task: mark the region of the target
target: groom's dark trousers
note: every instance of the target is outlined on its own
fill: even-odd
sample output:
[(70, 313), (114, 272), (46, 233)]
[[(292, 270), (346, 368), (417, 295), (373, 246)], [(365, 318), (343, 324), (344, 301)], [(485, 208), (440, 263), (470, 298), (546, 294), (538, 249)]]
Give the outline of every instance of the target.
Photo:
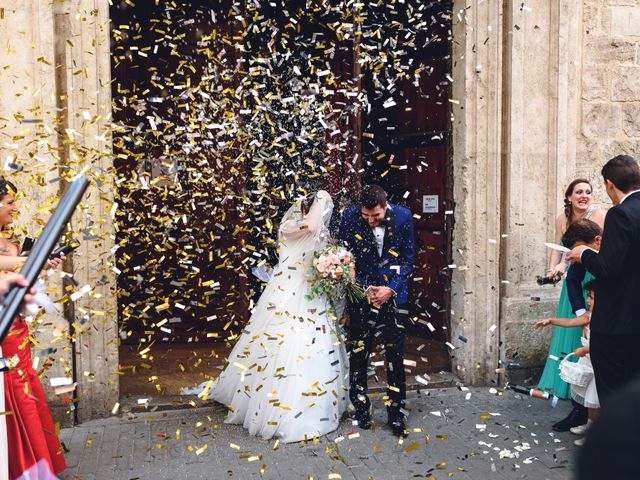
[(350, 398), (352, 403), (357, 410), (366, 410), (369, 406), (369, 401), (367, 395), (367, 367), (370, 354), (374, 341), (379, 340), (386, 357), (387, 369), (387, 382), (388, 386), (386, 403), (389, 419), (395, 419), (403, 413), (399, 410), (405, 408), (406, 385), (403, 356), (405, 333), (405, 325), (408, 309), (404, 306), (396, 306), (392, 298), (377, 311), (365, 300), (349, 306), (350, 319)]

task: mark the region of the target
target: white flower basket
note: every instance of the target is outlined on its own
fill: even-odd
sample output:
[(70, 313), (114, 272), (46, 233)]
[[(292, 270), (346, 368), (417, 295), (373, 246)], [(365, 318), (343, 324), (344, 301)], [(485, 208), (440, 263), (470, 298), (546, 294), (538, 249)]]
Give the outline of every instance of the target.
[(567, 383), (581, 387), (586, 387), (592, 379), (594, 374), (593, 369), (589, 365), (578, 362), (572, 362), (568, 360), (573, 354), (573, 352), (564, 358), (559, 364), (560, 378)]

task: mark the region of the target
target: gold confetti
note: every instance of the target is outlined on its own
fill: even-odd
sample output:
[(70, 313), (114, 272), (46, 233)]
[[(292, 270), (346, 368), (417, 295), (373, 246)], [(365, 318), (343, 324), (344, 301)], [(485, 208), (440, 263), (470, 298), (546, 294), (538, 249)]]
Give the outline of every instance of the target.
[(415, 440), (414, 442), (404, 448), (405, 453), (409, 453), (419, 448), (419, 446), (417, 442)]
[(196, 455), (200, 455), (201, 454), (208, 448), (208, 444), (203, 445), (203, 446), (196, 450)]

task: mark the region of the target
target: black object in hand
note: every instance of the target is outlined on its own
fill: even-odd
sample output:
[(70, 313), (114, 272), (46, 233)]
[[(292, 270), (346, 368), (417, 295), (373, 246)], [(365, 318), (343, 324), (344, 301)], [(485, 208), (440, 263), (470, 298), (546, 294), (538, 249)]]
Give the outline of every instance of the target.
[(34, 244), (34, 239), (29, 237), (26, 237), (23, 242), (23, 244), (20, 253), (21, 256), (28, 256)]
[(74, 211), (81, 199), (89, 184), (88, 178), (82, 176), (78, 176), (70, 182), (66, 191), (34, 246), (29, 256), (19, 272), (24, 276), (27, 285), (23, 287), (13, 285), (2, 301), (0, 309), (0, 343), (4, 340), (14, 320), (17, 316), (25, 296), (36, 281), (49, 257), (55, 245), (58, 241)]
[(546, 276), (537, 276), (536, 278), (538, 285), (543, 285), (552, 284), (554, 285), (560, 281), (562, 277), (560, 274), (556, 276), (550, 278)]
[(60, 247), (51, 253), (49, 257), (51, 259), (59, 258), (67, 255), (72, 251), (78, 248), (79, 244), (75, 244), (77, 245), (65, 245), (61, 247)]

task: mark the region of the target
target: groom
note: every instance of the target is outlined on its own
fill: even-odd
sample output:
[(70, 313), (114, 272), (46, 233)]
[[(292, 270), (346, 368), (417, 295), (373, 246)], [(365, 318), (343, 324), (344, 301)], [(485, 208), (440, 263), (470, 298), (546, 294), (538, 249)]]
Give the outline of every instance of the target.
[(405, 421), (405, 406), (406, 390), (403, 354), (406, 320), (408, 316), (408, 278), (413, 268), (414, 252), (413, 221), (410, 210), (387, 202), (387, 193), (379, 185), (370, 185), (363, 189), (359, 205), (349, 208), (344, 212), (340, 228), (339, 237), (354, 255), (356, 263), (356, 278), (368, 294), (361, 301), (349, 305), (350, 325), (350, 399), (355, 408), (355, 418), (360, 428), (367, 429), (371, 428), (370, 403), (367, 393), (367, 365), (374, 339), (381, 336), (384, 343), (387, 367), (387, 381), (388, 385), (386, 401), (389, 423), (395, 436), (404, 437), (407, 433)]

